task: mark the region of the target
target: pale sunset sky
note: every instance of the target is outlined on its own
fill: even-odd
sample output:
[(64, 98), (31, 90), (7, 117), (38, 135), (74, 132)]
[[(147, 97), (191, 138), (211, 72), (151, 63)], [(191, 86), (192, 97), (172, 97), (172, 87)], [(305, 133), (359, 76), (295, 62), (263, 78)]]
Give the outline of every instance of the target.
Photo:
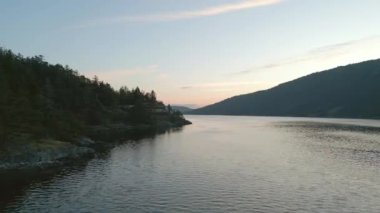
[(318, 71), (366, 60), (380, 58), (380, 0), (374, 0), (32, 0), (0, 0), (0, 46), (26, 56), (43, 55), (48, 62), (66, 65), (91, 78), (96, 75), (102, 80), (109, 83), (116, 89), (124, 85), (130, 88), (138, 86), (146, 91), (156, 90), (158, 98), (169, 104), (179, 105), (204, 106), (232, 96), (270, 88), (280, 83)]

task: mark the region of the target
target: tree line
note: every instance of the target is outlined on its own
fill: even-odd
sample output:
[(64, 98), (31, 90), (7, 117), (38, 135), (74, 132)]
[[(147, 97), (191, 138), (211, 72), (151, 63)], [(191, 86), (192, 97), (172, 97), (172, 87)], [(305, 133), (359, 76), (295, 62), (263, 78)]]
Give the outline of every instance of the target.
[(19, 54), (14, 54), (12, 51), (0, 48), (0, 142), (22, 135), (33, 137), (50, 137), (63, 140), (70, 140), (84, 133), (88, 126), (102, 125), (109, 123), (121, 123), (130, 125), (139, 124), (153, 124), (158, 119), (153, 112), (157, 109), (161, 109), (171, 116), (183, 117), (177, 112), (170, 112), (164, 104), (157, 100), (155, 91), (145, 92), (137, 88), (129, 89), (123, 86), (118, 90), (113, 89), (109, 84), (99, 80), (96, 76), (92, 79), (87, 78), (69, 67), (58, 64), (50, 64), (44, 60), (43, 56), (25, 57)]

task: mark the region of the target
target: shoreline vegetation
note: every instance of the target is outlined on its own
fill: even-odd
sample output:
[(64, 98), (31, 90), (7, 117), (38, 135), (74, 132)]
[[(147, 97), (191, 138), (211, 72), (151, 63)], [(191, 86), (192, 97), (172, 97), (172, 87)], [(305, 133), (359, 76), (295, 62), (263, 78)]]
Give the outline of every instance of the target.
[(110, 148), (120, 142), (153, 134), (167, 131), (174, 128), (178, 128), (192, 123), (183, 118), (182, 113), (158, 100), (154, 91), (145, 92), (137, 88), (130, 89), (126, 87), (122, 87), (118, 90), (113, 89), (109, 84), (99, 80), (96, 76), (92, 79), (87, 78), (67, 66), (48, 64), (42, 56), (26, 57), (0, 48), (0, 171), (20, 169), (44, 168), (74, 160), (92, 158), (98, 151)]

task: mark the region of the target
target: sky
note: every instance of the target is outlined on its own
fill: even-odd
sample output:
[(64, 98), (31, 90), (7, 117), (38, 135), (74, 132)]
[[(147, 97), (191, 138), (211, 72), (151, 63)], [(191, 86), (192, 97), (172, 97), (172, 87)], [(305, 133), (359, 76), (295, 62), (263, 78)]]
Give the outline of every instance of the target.
[(380, 58), (380, 0), (374, 0), (53, 0), (0, 0), (0, 47), (10, 49), (25, 56), (43, 55), (48, 62), (68, 65), (82, 74), (91, 78), (96, 75), (99, 79), (109, 83), (116, 89), (124, 85), (130, 88), (138, 86), (145, 91), (155, 90), (159, 99), (168, 104), (198, 107), (214, 103), (232, 96), (263, 90), (314, 72), (367, 60)]

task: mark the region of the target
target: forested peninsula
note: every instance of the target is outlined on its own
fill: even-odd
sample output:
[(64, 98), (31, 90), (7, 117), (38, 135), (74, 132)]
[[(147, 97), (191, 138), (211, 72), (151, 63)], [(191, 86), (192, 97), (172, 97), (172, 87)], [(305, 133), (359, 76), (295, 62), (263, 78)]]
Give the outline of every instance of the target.
[(145, 92), (137, 88), (130, 89), (123, 87), (118, 90), (113, 89), (109, 84), (102, 81), (96, 77), (89, 79), (67, 66), (48, 64), (42, 56), (26, 57), (5, 49), (0, 49), (0, 169), (15, 169), (37, 167), (44, 167), (68, 160), (94, 155), (99, 147), (109, 147), (116, 142), (124, 141), (129, 139), (138, 133), (164, 131), (190, 124), (179, 111), (174, 110), (157, 99), (154, 91)]

